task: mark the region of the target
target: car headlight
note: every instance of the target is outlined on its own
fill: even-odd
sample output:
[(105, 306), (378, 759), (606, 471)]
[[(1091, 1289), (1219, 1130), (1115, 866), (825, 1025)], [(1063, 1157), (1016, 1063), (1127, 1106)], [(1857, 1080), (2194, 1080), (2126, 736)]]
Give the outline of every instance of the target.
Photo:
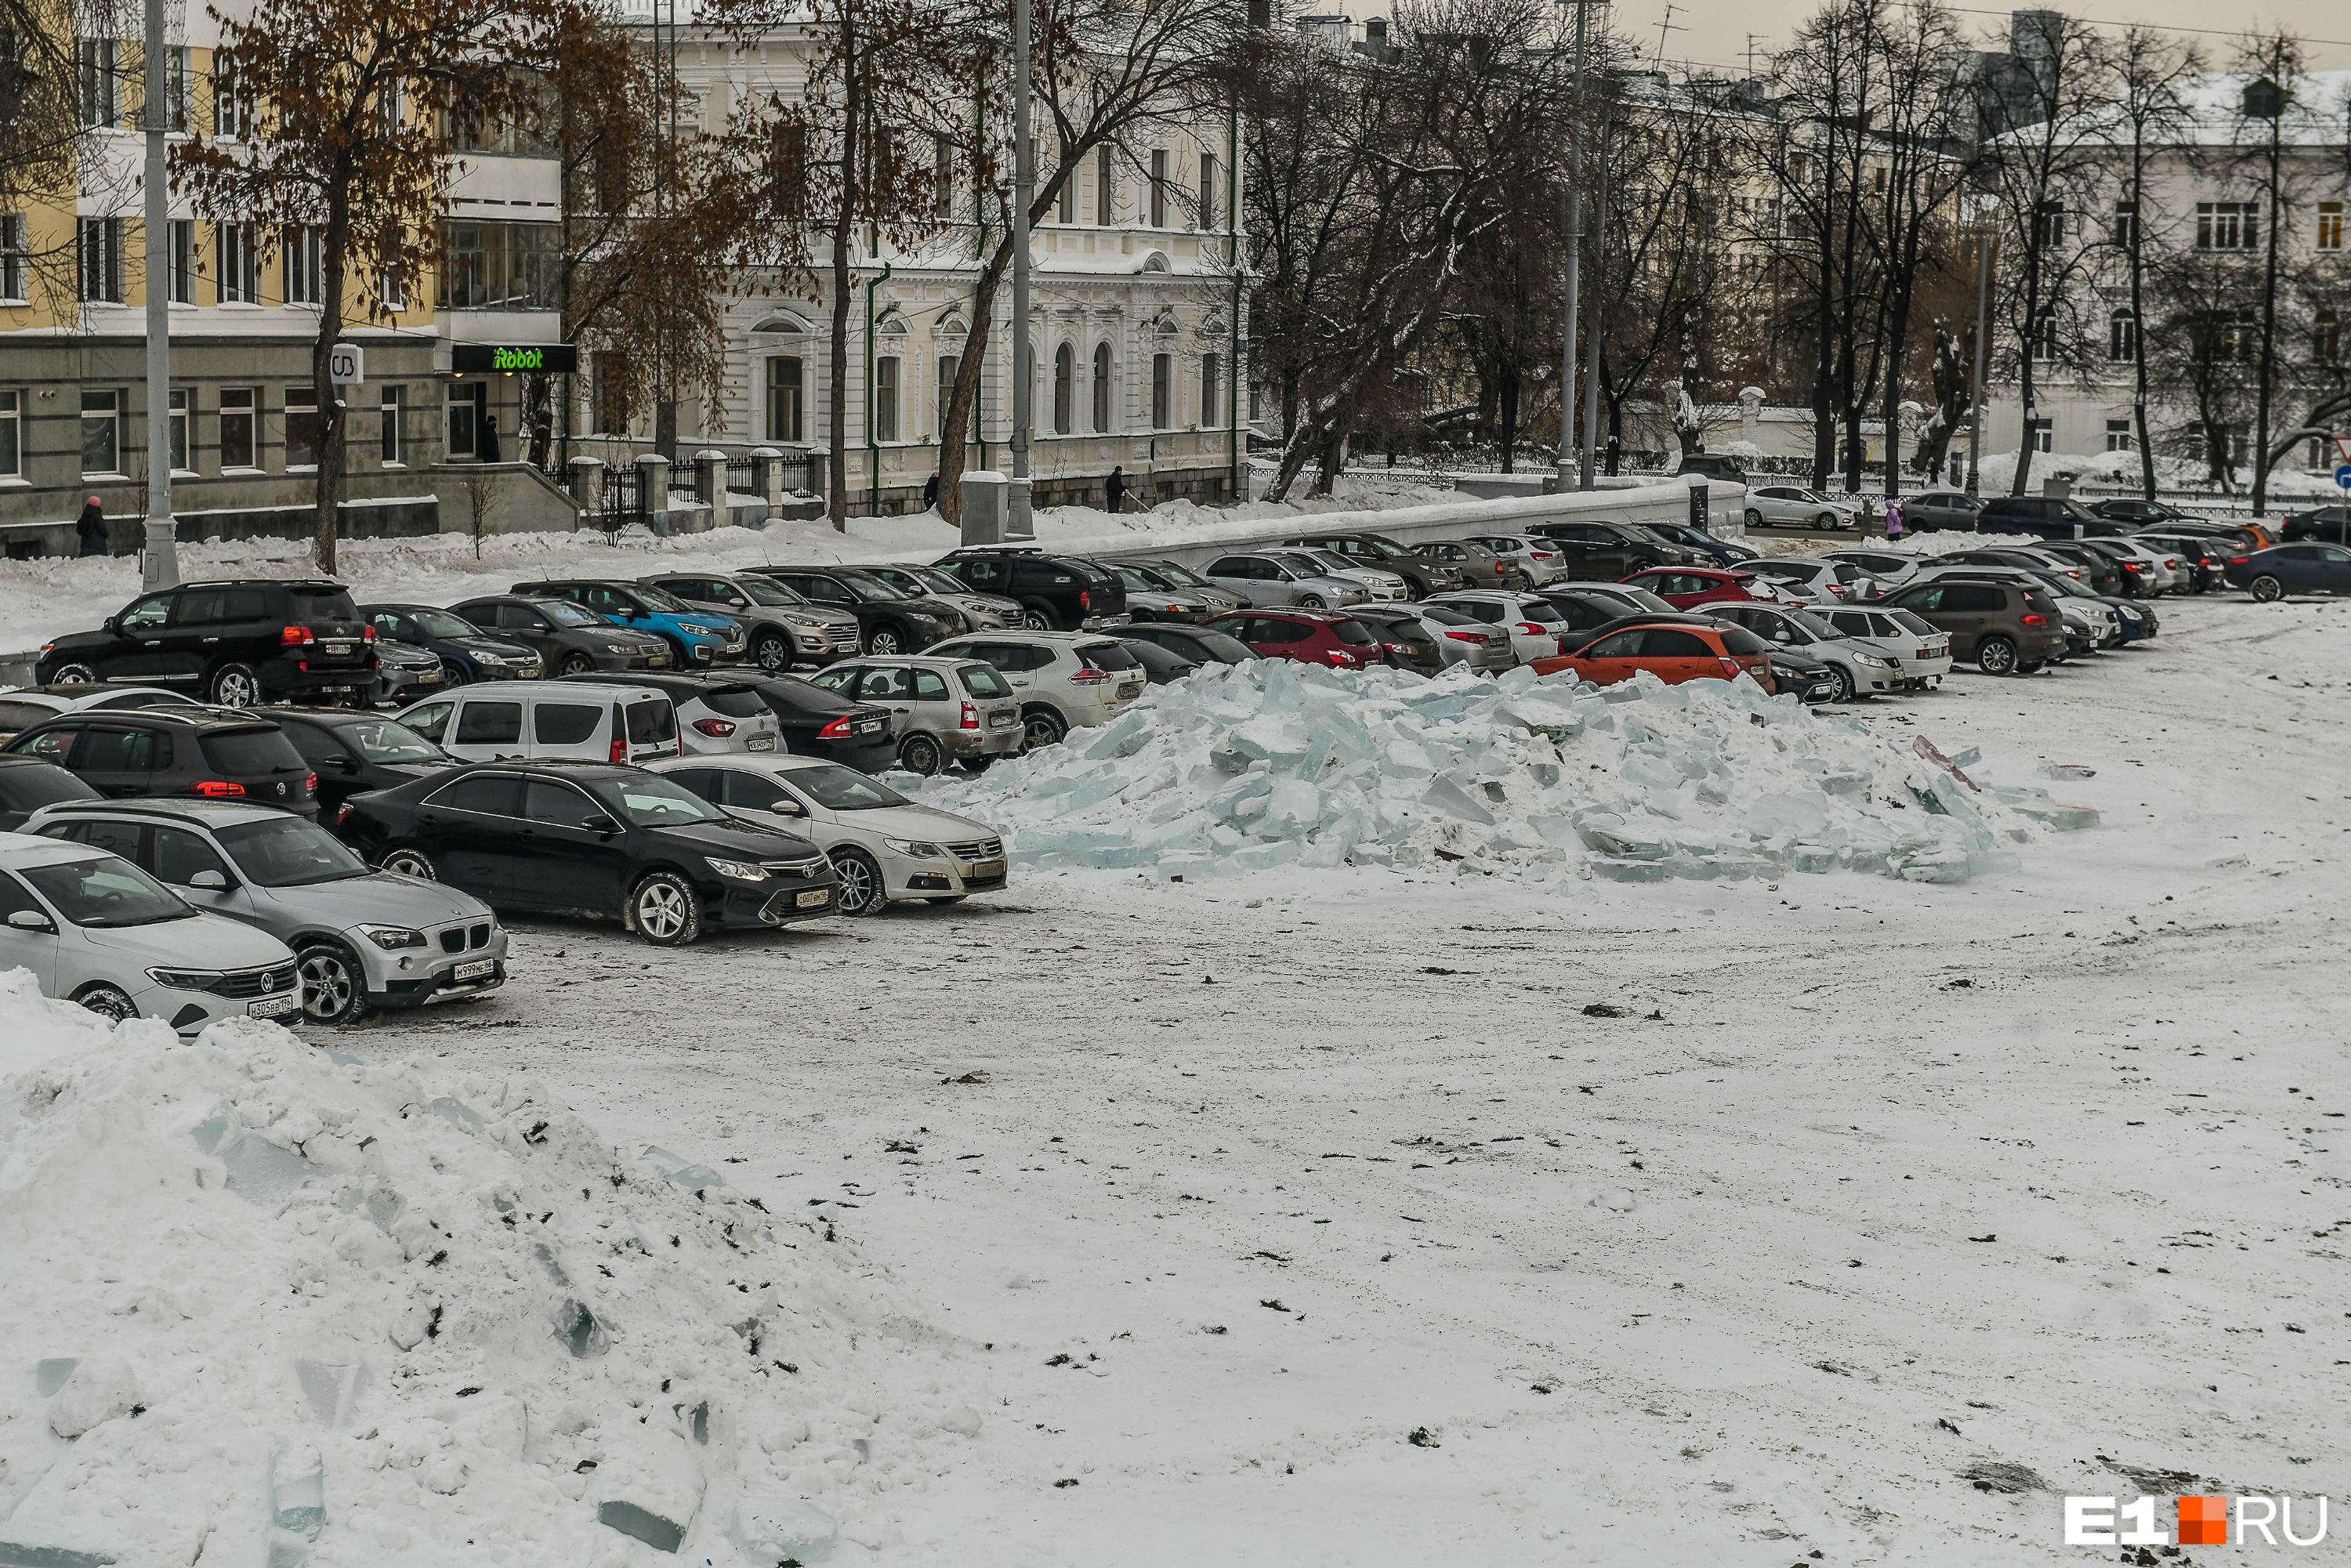
[(624, 655), (641, 651), (640, 645), (626, 643), (609, 643), (607, 647), (608, 652), (614, 654)]
[(355, 929), (381, 948), (390, 951), (425, 946), (426, 939), (423, 933), (415, 929), (392, 925), (361, 925)]
[(688, 634), (703, 636), (716, 636), (722, 634), (719, 628), (705, 624), (692, 622), (679, 622), (680, 628)]
[(223, 972), (215, 970), (193, 970), (151, 967), (146, 972), (156, 984), (173, 988), (191, 990), (204, 990), (224, 979)]
[(920, 859), (945, 859), (945, 854), (938, 845), (928, 841), (886, 838), (883, 841), (888, 848), (901, 855)]
[(715, 857), (705, 857), (707, 864), (721, 876), (748, 882), (765, 881), (767, 874), (765, 870), (758, 864)]
[(785, 623), (795, 627), (807, 628), (818, 628), (825, 623), (809, 616), (791, 614), (786, 614), (779, 617)]
[(1875, 669), (1892, 669), (1896, 667), (1895, 662), (1876, 656), (1861, 653), (1852, 654), (1853, 662), (1865, 667)]

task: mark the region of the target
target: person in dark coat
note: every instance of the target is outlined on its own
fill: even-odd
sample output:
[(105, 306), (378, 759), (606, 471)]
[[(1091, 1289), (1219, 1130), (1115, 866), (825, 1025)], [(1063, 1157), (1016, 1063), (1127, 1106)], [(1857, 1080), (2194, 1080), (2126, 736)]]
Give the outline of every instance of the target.
[(89, 497), (77, 523), (79, 557), (103, 557), (109, 555), (109, 536), (99, 497), (93, 496)]
[(486, 410), (482, 417), (478, 440), (477, 458), (479, 462), (495, 464), (501, 461), (496, 413)]
[(923, 508), (927, 511), (936, 508), (939, 492), (939, 476), (935, 471), (926, 478), (922, 494)]
[(1105, 492), (1106, 509), (1113, 514), (1122, 512), (1125, 491), (1125, 486), (1123, 476), (1123, 467), (1115, 465), (1105, 482)]

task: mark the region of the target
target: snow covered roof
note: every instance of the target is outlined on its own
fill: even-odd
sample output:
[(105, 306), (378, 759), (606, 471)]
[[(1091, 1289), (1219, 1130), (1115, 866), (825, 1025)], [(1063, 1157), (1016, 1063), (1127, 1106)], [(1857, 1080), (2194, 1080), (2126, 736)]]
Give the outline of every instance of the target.
[[(2189, 116), (2177, 136), (2197, 146), (2235, 146), (2267, 140), (2266, 121), (2246, 113), (2247, 89), (2264, 79), (2256, 73), (2210, 72), (2193, 78), (2179, 94)], [(2289, 95), (2280, 120), (2283, 141), (2293, 146), (2341, 146), (2351, 134), (2351, 70), (2321, 70), (2301, 73), (2285, 85)], [(2107, 136), (2118, 141), (2128, 133), (2118, 110), (2114, 111)], [(2031, 136), (2029, 130), (2009, 134)]]

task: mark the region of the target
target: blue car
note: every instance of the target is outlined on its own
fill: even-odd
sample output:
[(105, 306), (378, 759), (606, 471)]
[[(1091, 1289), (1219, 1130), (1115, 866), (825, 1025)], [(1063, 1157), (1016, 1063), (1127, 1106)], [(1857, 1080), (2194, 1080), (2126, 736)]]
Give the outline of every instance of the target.
[(1723, 568), (1733, 568), (1746, 562), (1761, 559), (1761, 553), (1739, 542), (1719, 538), (1701, 529), (1684, 524), (1652, 522), (1644, 522), (1644, 528), (1677, 544), (1699, 550), (1710, 556)]
[(2224, 570), (2231, 585), (2249, 589), (2256, 601), (2272, 602), (2293, 593), (2351, 594), (2351, 549), (2340, 545), (2304, 540), (2254, 551), (2239, 559), (2232, 555)]
[(445, 683), (453, 685), (497, 680), (538, 678), (545, 673), (542, 656), (528, 645), (487, 634), (471, 622), (449, 610), (417, 604), (384, 603), (361, 606), (360, 616), (377, 630), (379, 640), (410, 644), (439, 656)]
[(599, 614), (611, 622), (660, 637), (671, 648), (675, 669), (689, 672), (742, 661), (747, 639), (742, 624), (729, 616), (692, 607), (665, 590), (642, 583), (620, 583), (589, 580), (559, 580), (516, 583), (509, 591), (517, 596), (566, 599)]

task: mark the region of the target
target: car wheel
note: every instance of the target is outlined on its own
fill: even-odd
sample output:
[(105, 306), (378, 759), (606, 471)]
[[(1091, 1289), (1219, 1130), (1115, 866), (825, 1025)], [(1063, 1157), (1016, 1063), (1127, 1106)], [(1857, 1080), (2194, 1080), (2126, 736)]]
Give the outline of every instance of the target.
[(844, 849), (833, 852), (831, 859), (837, 881), (836, 909), (845, 916), (859, 917), (879, 913), (888, 903), (880, 866), (862, 851)]
[(2018, 652), (2015, 644), (2004, 637), (1991, 637), (1980, 642), (1975, 651), (1975, 661), (1984, 674), (2005, 676), (2018, 672)]
[(1523, 571), (1514, 571), (1505, 576), (1502, 582), (1502, 587), (1507, 590), (1516, 591), (1531, 591), (1533, 585), (1531, 578)]
[(700, 914), (699, 900), (693, 887), (675, 873), (657, 871), (642, 880), (630, 894), (629, 912), (631, 922), (641, 937), (656, 946), (682, 946), (692, 943), (699, 934)]
[(793, 656), (789, 642), (781, 634), (769, 632), (761, 635), (755, 643), (752, 649), (753, 659), (761, 669), (772, 673), (781, 673), (789, 670)]
[(934, 737), (919, 733), (905, 737), (899, 749), (899, 763), (906, 771), (924, 777), (935, 776), (943, 769), (944, 758), (940, 747)]
[(80, 1006), (106, 1019), (112, 1023), (120, 1023), (140, 1016), (136, 1005), (126, 992), (112, 984), (100, 982), (85, 986), (71, 998)]
[(1658, 563), (1653, 559), (1637, 559), (1629, 563), (1629, 570), (1625, 575), (1629, 577), (1643, 572), (1656, 570)]
[(1066, 736), (1067, 727), (1059, 715), (1050, 709), (1038, 708), (1024, 714), (1024, 750), (1032, 750), (1061, 743)]
[(1748, 528), (1757, 528), (1764, 526), (1764, 518), (1760, 510), (1750, 508), (1744, 512), (1744, 523)]
[(1024, 629), (1033, 631), (1051, 631), (1056, 629), (1052, 618), (1046, 611), (1034, 607), (1025, 607), (1019, 615), (1019, 624)]
[(595, 667), (592, 658), (585, 653), (575, 651), (565, 655), (558, 665), (558, 674), (562, 675), (575, 675), (593, 673)]
[(62, 685), (98, 685), (99, 678), (93, 667), (86, 664), (70, 663), (58, 667), (50, 676), (50, 684)]
[(249, 665), (235, 663), (225, 663), (214, 669), (208, 684), (208, 700), (218, 706), (242, 708), (253, 706), (260, 695), (257, 677)]
[(2284, 590), (2281, 579), (2266, 574), (2254, 579), (2251, 586), (2252, 597), (2258, 602), (2267, 603), (2277, 601), (2284, 596)]
[(471, 679), (470, 672), (463, 663), (455, 659), (445, 657), (440, 662), (444, 687), (459, 686), (469, 683)]
[(425, 852), (411, 847), (402, 847), (388, 852), (379, 863), (379, 870), (429, 882), (438, 882), (437, 872)]
[(1824, 512), (1817, 517), (1815, 520), (1816, 527), (1822, 530), (1834, 530), (1842, 526), (1835, 514)]
[(1851, 703), (1856, 697), (1855, 683), (1850, 674), (1841, 666), (1831, 665), (1831, 677), (1833, 688), (1829, 700), (1835, 704)]
[(1322, 611), (1327, 607), (1324, 601), (1320, 595), (1308, 594), (1301, 595), (1298, 602), (1299, 608), (1310, 611)]
[(871, 656), (887, 657), (899, 655), (905, 651), (904, 641), (901, 632), (894, 627), (884, 626), (874, 629), (868, 636), (864, 652)]
[(345, 949), (332, 944), (319, 943), (308, 946), (298, 954), (304, 1014), (308, 1022), (323, 1025), (342, 1025), (355, 1021), (368, 1012), (369, 1003), (363, 969)]

